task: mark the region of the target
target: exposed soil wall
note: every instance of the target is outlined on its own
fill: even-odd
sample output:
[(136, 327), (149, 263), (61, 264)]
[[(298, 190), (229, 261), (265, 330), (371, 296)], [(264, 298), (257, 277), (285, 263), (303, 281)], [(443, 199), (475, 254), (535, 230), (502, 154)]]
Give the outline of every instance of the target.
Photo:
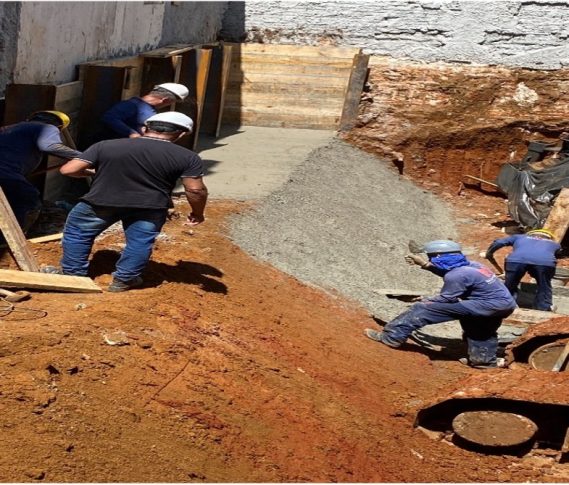
[(373, 58), (370, 64), (369, 83), (361, 101), (358, 125), (345, 138), (365, 150), (394, 162), (402, 171), (432, 184), (442, 184), (456, 189), (466, 174), (493, 181), (503, 163), (521, 159), (525, 153), (527, 141), (539, 139), (553, 141), (562, 132), (569, 129), (569, 70), (545, 71), (438, 63), (426, 64), (397, 61), (385, 58)]

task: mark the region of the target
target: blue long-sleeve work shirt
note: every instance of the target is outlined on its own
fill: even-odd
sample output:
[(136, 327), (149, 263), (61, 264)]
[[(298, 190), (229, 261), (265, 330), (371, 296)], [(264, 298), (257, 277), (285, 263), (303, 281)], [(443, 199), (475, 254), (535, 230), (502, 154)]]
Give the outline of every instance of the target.
[(146, 120), (151, 116), (157, 113), (154, 107), (138, 97), (134, 97), (127, 100), (121, 101), (106, 111), (102, 118), (103, 123), (110, 129), (117, 138), (127, 138), (132, 134), (142, 134), (142, 129)]
[(513, 246), (513, 251), (505, 258), (506, 262), (538, 265), (555, 267), (557, 262), (557, 256), (561, 248), (560, 244), (552, 240), (524, 234), (517, 234), (504, 238), (498, 239), (492, 242), (487, 251), (487, 255), (492, 255), (496, 250), (506, 246)]
[(64, 145), (58, 128), (49, 124), (38, 122), (22, 122), (0, 128), (0, 179), (9, 180), (25, 180), (25, 176), (37, 168), (42, 158), (43, 153), (66, 159), (70, 159), (80, 156), (81, 152), (70, 148)]
[[(474, 314), (482, 316), (491, 316), (497, 313), (515, 309), (516, 303), (509, 291), (490, 269), (476, 262), (469, 262), (469, 266), (462, 266), (446, 272), (443, 277), (444, 283), (439, 295), (428, 297), (428, 301), (444, 303), (453, 303), (460, 302)], [(440, 272), (433, 268), (433, 273), (440, 275)]]

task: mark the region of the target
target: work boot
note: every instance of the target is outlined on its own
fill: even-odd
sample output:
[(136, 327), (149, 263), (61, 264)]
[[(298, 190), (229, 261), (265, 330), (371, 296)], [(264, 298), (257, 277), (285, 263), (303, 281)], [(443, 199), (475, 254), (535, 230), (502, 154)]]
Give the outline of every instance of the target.
[(55, 266), (47, 265), (40, 268), (40, 273), (53, 274), (58, 274), (62, 275), (64, 274), (61, 268)]
[(372, 329), (365, 329), (364, 334), (369, 338), (376, 341), (388, 346), (392, 348), (399, 348), (401, 345), (401, 343), (392, 341), (387, 338), (383, 333)]
[(507, 367), (506, 366), (506, 362), (504, 358), (497, 358), (495, 364), (471, 364), (468, 358), (460, 358), (458, 361), (462, 364), (473, 368), (480, 369), (503, 368)]
[(143, 284), (143, 280), (141, 277), (137, 277), (127, 282), (114, 278), (111, 284), (109, 285), (108, 290), (110, 292), (120, 292), (127, 291), (133, 288), (139, 287)]

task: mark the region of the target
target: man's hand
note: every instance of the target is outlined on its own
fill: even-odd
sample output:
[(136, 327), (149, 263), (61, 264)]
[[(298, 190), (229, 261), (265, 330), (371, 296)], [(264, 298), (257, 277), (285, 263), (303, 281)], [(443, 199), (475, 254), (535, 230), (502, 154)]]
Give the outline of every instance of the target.
[(405, 256), (405, 260), (408, 264), (413, 265), (417, 265), (423, 268), (430, 264), (429, 263), (429, 262), (420, 256), (413, 254), (409, 254)]
[(131, 133), (129, 136), (129, 138), (137, 138), (142, 136), (141, 134), (137, 133)]
[(481, 258), (488, 259), (487, 256), (487, 252), (485, 251), (483, 251), (479, 253), (479, 255)]
[(196, 215), (192, 213), (187, 216), (187, 222), (184, 223), (184, 225), (193, 226), (199, 225), (199, 224), (204, 222), (206, 218), (202, 215)]

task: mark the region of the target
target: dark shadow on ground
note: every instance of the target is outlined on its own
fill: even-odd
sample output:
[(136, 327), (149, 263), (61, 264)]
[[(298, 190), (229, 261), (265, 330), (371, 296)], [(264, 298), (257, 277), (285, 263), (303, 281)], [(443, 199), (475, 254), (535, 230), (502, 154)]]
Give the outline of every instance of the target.
[[(216, 280), (212, 277), (222, 277), (223, 273), (216, 268), (205, 264), (188, 261), (180, 261), (175, 265), (171, 265), (154, 261), (150, 261), (146, 269), (143, 274), (144, 283), (143, 287), (150, 287), (157, 286), (165, 281), (182, 283), (199, 287), (205, 291), (215, 293), (227, 294), (227, 286), (223, 283)], [(120, 255), (118, 252), (110, 250), (101, 250), (94, 253), (90, 265), (89, 276), (93, 278), (105, 274), (109, 274), (113, 272), (117, 261)]]

